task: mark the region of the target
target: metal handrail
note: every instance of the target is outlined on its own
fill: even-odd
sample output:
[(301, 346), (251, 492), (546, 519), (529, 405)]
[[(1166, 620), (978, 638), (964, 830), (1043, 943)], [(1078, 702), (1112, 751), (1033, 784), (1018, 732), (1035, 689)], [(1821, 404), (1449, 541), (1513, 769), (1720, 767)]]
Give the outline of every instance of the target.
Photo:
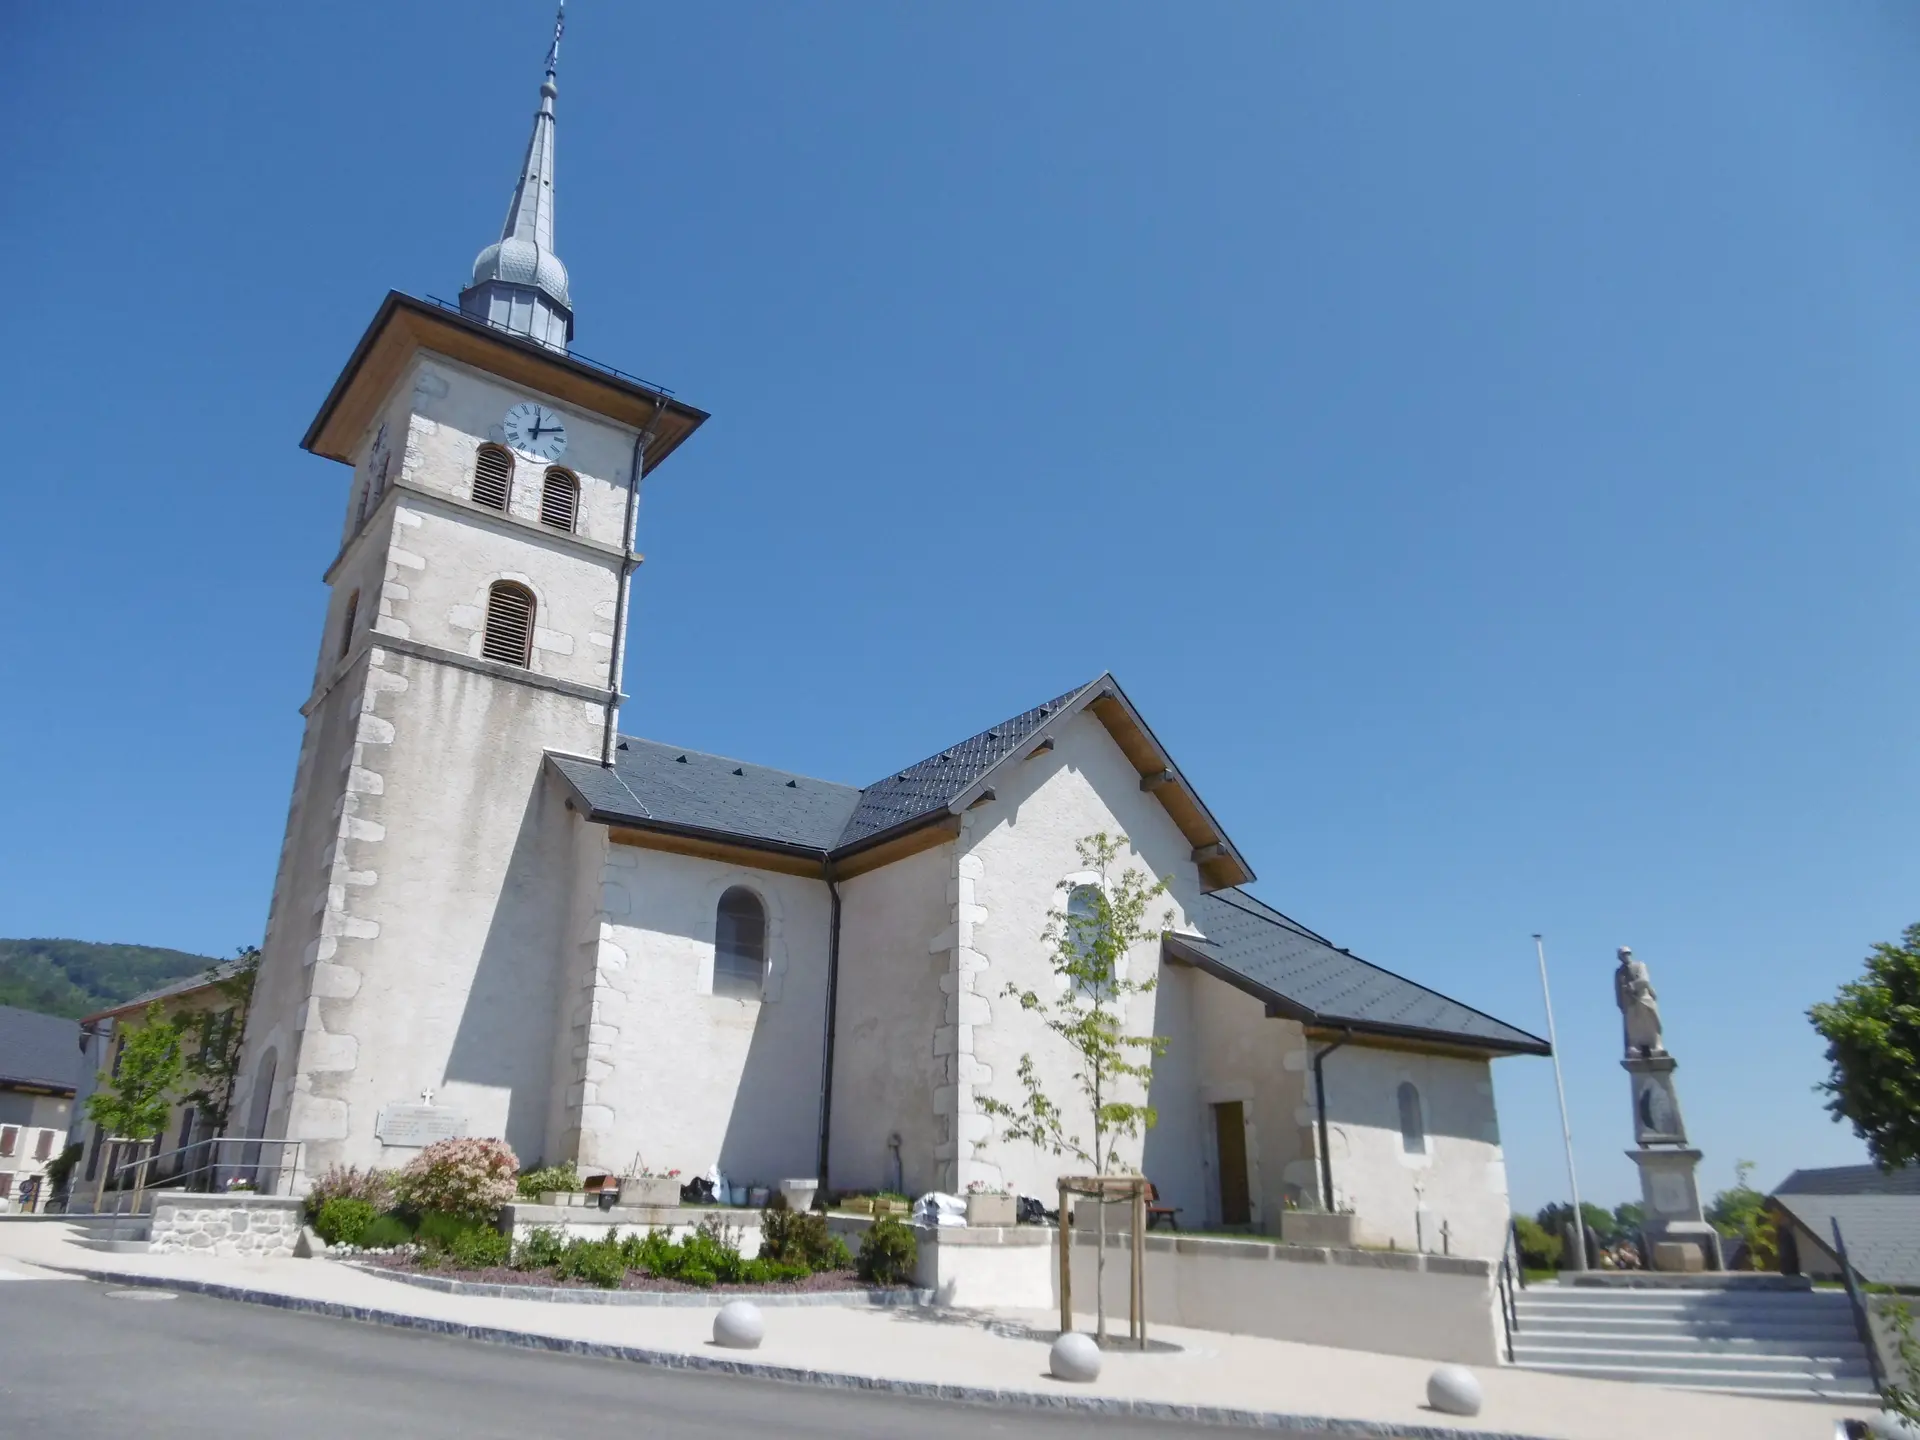
[[(99, 1177), (93, 1210), (100, 1214), (109, 1179), (116, 1180), (114, 1214), (138, 1213), (147, 1190), (186, 1189), (203, 1193), (222, 1188), (223, 1171), (226, 1186), (240, 1179), (250, 1186), (259, 1186), (263, 1172), (273, 1178), (275, 1191), (298, 1170), (304, 1141), (250, 1137), (207, 1137), (166, 1152), (140, 1154), (127, 1161), (110, 1160)], [(146, 1179), (154, 1165), (176, 1157), (193, 1157), (197, 1162), (149, 1185)], [(157, 1143), (153, 1138), (109, 1137), (103, 1143), (109, 1146), (151, 1147)], [(266, 1164), (261, 1154), (270, 1146), (278, 1150), (277, 1161)], [(242, 1151), (237, 1162), (222, 1158), (236, 1145)], [(125, 1181), (129, 1173), (134, 1180), (130, 1190)]]
[(1888, 1379), (1880, 1360), (1872, 1329), (1871, 1321), (1860, 1285), (1863, 1279), (1851, 1264), (1837, 1217), (1830, 1217), (1835, 1253), (1839, 1261), (1856, 1328), (1867, 1354), (1871, 1378), (1877, 1391), (1886, 1392)]

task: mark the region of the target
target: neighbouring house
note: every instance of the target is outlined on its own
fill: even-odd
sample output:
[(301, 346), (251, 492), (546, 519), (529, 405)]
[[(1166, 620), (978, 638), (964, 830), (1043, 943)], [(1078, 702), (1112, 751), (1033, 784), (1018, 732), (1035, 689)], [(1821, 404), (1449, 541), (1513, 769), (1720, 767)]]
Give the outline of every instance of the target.
[(197, 1012), (214, 1011), (220, 1017), (194, 1040), (187, 1058), (190, 1072), (165, 1126), (146, 1154), (158, 1159), (146, 1175), (149, 1181), (175, 1177), (204, 1160), (195, 1143), (213, 1139), (215, 1133), (197, 1107), (184, 1098), (199, 1080), (192, 1067), (203, 1066), (222, 1042), (222, 1029), (245, 1024), (240, 1005), (223, 985), (239, 973), (244, 962), (237, 960), (218, 963), (202, 974), (181, 979), (84, 1017), (79, 1023), (80, 1043), (84, 1059), (74, 1111), (71, 1140), (86, 1146), (74, 1185), (99, 1184), (102, 1169), (133, 1162), (140, 1153), (124, 1146), (117, 1153), (104, 1129), (86, 1116), (86, 1101), (98, 1087), (100, 1074), (116, 1074), (129, 1035), (143, 1023), (150, 1005), (159, 1004), (163, 1021), (174, 1023)]
[(1777, 1222), (1781, 1271), (1826, 1280), (1842, 1277), (1834, 1231), (1836, 1222), (1851, 1265), (1868, 1283), (1920, 1289), (1920, 1165), (1885, 1172), (1870, 1164), (1795, 1171), (1770, 1194), (1767, 1203)]
[(736, 1182), (818, 1177), (835, 1189), (1005, 1187), (1044, 1198), (1072, 1162), (996, 1140), (984, 1100), (1018, 1098), (1023, 1054), (1056, 1095), (1070, 1091), (1068, 1055), (1005, 990), (1053, 984), (1041, 935), (1051, 913), (1085, 906), (1104, 879), (1079, 863), (1075, 841), (1098, 831), (1129, 837), (1124, 863), (1166, 883), (1167, 935), (1126, 958), (1135, 978), (1160, 981), (1125, 1014), (1129, 1030), (1170, 1038), (1145, 1093), (1160, 1122), (1130, 1154), (1188, 1226), (1272, 1230), (1289, 1205), (1349, 1208), (1375, 1243), (1492, 1257), (1504, 1249), (1510, 1207), (1490, 1067), (1496, 1057), (1547, 1054), (1545, 1041), (1353, 955), (1252, 894), (1253, 867), (1114, 677), (1106, 673), (993, 725), (964, 689), (993, 653), (970, 636), (955, 667), (958, 742), (854, 786), (621, 733), (640, 485), (709, 417), (666, 392), (573, 355), (568, 273), (553, 250), (554, 75), (549, 71), (503, 236), (480, 253), (458, 307), (388, 295), (301, 442), (348, 471), (327, 608), (233, 1113), (238, 1134), (300, 1143), (296, 1187), (333, 1164), (396, 1166), (439, 1134), (502, 1135), (526, 1162), (574, 1160), (586, 1174), (719, 1168)]
[(29, 1186), (63, 1150), (74, 1111), (76, 1090), (83, 1066), (79, 1048), (80, 1030), (73, 1020), (8, 1006), (0, 1006), (0, 1198), (17, 1204), (25, 1187), (31, 1193), (45, 1186)]

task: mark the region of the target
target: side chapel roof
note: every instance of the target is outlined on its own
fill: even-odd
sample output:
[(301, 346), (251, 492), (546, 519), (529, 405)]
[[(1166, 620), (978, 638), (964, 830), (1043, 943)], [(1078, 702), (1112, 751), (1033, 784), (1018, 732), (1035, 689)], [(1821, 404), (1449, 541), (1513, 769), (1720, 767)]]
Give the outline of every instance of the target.
[(1106, 674), (859, 788), (635, 737), (621, 737), (611, 769), (586, 759), (550, 754), (547, 761), (571, 787), (588, 819), (611, 826), (742, 846), (826, 865), (957, 815), (992, 792), (996, 773), (1050, 743), (1050, 733), (1084, 711), (1093, 711), (1191, 842), (1205, 891), (1190, 917), (1203, 933), (1168, 937), (1169, 953), (1266, 1002), (1274, 1013), (1329, 1028), (1500, 1053), (1550, 1054), (1547, 1042), (1342, 950), (1240, 889), (1254, 874), (1110, 674)]

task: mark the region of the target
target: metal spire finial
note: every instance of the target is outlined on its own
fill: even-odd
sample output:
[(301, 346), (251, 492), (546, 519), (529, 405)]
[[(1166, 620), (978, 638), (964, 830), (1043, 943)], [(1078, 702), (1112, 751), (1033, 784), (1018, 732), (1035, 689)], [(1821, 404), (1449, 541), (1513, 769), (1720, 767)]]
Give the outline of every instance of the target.
[(461, 310), (511, 331), (525, 334), (551, 348), (564, 351), (573, 334), (573, 320), (567, 273), (554, 249), (554, 179), (556, 71), (565, 22), (564, 0), (560, 0), (532, 132), (518, 180), (498, 242), (485, 248), (475, 260), (470, 283), (461, 293)]

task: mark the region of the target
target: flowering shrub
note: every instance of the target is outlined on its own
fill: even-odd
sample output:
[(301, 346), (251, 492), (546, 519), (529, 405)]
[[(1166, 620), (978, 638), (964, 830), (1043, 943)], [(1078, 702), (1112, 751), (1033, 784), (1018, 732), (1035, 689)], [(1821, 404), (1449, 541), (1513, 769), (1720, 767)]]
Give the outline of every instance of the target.
[(518, 1163), (513, 1151), (502, 1140), (489, 1138), (451, 1138), (427, 1146), (397, 1175), (393, 1188), (397, 1204), (417, 1213), (436, 1212), (481, 1221), (490, 1220), (499, 1207), (515, 1200)]
[(374, 1168), (343, 1167), (335, 1164), (315, 1180), (305, 1198), (305, 1209), (310, 1220), (316, 1220), (329, 1200), (348, 1199), (365, 1202), (376, 1215), (390, 1209), (393, 1203), (393, 1171)]

